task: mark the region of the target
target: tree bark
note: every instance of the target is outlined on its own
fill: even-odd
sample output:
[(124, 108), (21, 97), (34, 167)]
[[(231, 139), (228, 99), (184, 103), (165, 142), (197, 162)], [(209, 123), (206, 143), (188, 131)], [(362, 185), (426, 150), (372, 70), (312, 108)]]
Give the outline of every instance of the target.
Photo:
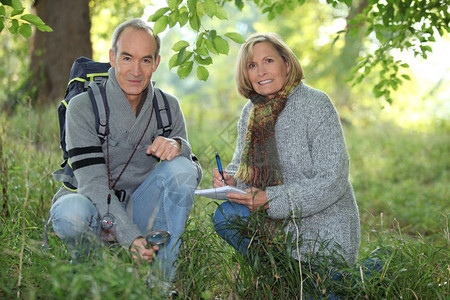
[(48, 25), (53, 29), (53, 32), (46, 32), (36, 31), (31, 46), (31, 67), (32, 76), (30, 80), (31, 86), (33, 90), (33, 103), (42, 104), (56, 103), (63, 98), (67, 84), (71, 67), (74, 60), (80, 56), (92, 57), (92, 45), (90, 39), (90, 31), (91, 25), (89, 9), (89, 0), (35, 0), (34, 7), (38, 16)]

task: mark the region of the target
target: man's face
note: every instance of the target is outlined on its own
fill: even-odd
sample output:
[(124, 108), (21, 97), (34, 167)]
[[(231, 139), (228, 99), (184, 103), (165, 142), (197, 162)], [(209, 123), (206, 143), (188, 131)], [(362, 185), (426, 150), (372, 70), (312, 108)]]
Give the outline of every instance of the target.
[(121, 88), (129, 101), (139, 101), (143, 91), (147, 88), (153, 73), (157, 68), (160, 61), (160, 57), (156, 58), (155, 55), (157, 46), (155, 38), (151, 34), (144, 30), (140, 30), (129, 27), (122, 31), (117, 41), (117, 51), (115, 55), (110, 49), (110, 65), (115, 68), (116, 78)]

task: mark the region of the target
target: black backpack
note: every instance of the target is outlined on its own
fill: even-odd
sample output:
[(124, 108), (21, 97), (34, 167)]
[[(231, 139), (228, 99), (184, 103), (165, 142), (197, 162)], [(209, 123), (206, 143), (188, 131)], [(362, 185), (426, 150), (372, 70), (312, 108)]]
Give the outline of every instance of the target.
[[(85, 57), (79, 57), (74, 62), (71, 69), (69, 80), (65, 95), (58, 108), (58, 112), (60, 133), (60, 144), (63, 154), (63, 161), (61, 164), (61, 169), (53, 173), (55, 180), (63, 182), (64, 186), (70, 190), (76, 191), (76, 184), (70, 164), (68, 162), (68, 155), (65, 138), (66, 128), (65, 124), (67, 107), (72, 98), (81, 93), (87, 91), (90, 97), (93, 107), (96, 120), (96, 130), (101, 143), (105, 142), (106, 134), (106, 128), (107, 122), (106, 118), (108, 107), (105, 107), (105, 93), (104, 86), (108, 78), (108, 71), (111, 66), (107, 63), (97, 62)], [(153, 104), (157, 121), (158, 135), (168, 137), (172, 129), (172, 121), (169, 104), (165, 95), (160, 89), (156, 88), (153, 98)]]

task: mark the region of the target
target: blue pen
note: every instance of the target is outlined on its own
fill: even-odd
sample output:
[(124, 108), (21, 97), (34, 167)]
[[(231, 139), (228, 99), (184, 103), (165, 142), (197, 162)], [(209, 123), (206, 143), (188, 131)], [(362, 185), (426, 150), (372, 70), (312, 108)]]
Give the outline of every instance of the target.
[(225, 182), (222, 166), (219, 154), (216, 151), (215, 155), (218, 168), (220, 175), (221, 173), (222, 178), (222, 182), (225, 187)]

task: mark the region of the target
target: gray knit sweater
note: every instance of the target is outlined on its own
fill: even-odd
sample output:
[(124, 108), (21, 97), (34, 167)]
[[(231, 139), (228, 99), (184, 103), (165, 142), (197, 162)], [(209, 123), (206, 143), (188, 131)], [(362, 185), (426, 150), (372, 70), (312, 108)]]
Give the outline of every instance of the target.
[[(281, 219), (300, 217), (300, 238), (303, 242), (300, 251), (301, 255), (316, 253), (321, 242), (330, 243), (331, 249), (339, 252), (350, 265), (356, 262), (360, 242), (359, 215), (351, 183), (349, 181), (349, 158), (343, 133), (338, 114), (329, 97), (323, 92), (301, 83), (290, 93), (285, 109), (280, 113), (275, 127), (278, 152), (283, 174), (283, 185), (268, 187), (266, 192), (269, 203), (268, 215), (274, 218)], [(243, 148), (250, 112), (253, 106), (250, 101), (244, 106), (238, 125), (238, 137), (237, 146), (231, 163), (227, 166), (226, 171), (234, 176), (238, 168)], [(292, 221), (285, 229), (294, 233), (298, 230)], [(292, 254), (298, 259), (296, 251)]]
[[(107, 142), (101, 144), (95, 128), (95, 119), (92, 105), (88, 93), (83, 93), (70, 100), (66, 116), (66, 139), (70, 162), (74, 170), (75, 177), (78, 184), (78, 192), (91, 200), (102, 217), (107, 211), (107, 195), (111, 193), (112, 199), (109, 210), (116, 217), (116, 237), (118, 242), (127, 247), (139, 236), (143, 235), (134, 223), (108, 185), (107, 156)], [(117, 82), (115, 75), (115, 69), (111, 67), (106, 87), (106, 93), (109, 109), (109, 124), (110, 128), (109, 143), (109, 161), (112, 180), (116, 179), (126, 163), (143, 133), (153, 108), (152, 101), (154, 91), (153, 84), (149, 85), (146, 99), (137, 117)], [(158, 163), (154, 156), (146, 156), (146, 149), (157, 135), (157, 124), (154, 110), (153, 115), (149, 126), (133, 157), (114, 188), (126, 190), (128, 198), (148, 176)], [(177, 99), (172, 95), (165, 93), (170, 107), (173, 128), (170, 137), (181, 140), (181, 151), (180, 155), (192, 160), (193, 155), (188, 141), (184, 117)], [(55, 196), (53, 201), (66, 194), (74, 192), (62, 187)], [(196, 162), (198, 173), (198, 183), (201, 179), (201, 166)]]

